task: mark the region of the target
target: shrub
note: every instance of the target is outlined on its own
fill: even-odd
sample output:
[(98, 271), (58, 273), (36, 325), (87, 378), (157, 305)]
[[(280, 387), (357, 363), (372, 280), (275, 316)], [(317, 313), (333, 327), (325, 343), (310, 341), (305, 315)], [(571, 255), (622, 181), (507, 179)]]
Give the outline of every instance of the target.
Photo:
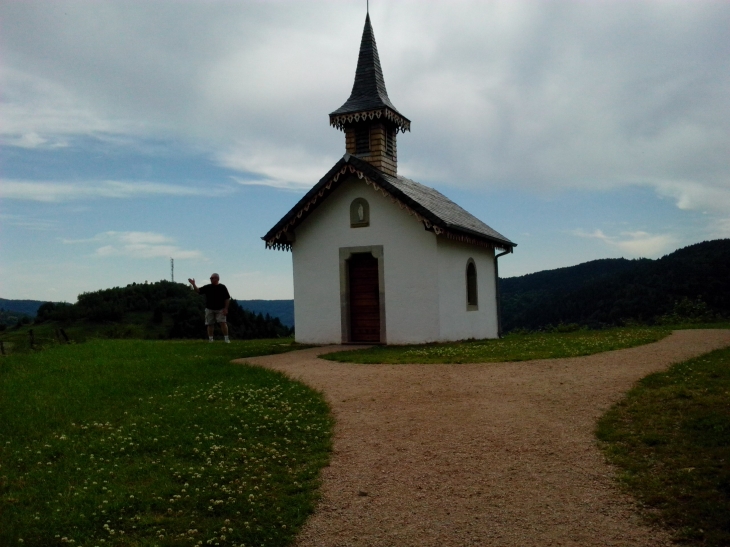
[(661, 324), (670, 324), (693, 323), (711, 322), (717, 319), (716, 315), (703, 300), (700, 296), (695, 299), (685, 298), (675, 302), (673, 309), (669, 314), (665, 314), (658, 318), (657, 322)]

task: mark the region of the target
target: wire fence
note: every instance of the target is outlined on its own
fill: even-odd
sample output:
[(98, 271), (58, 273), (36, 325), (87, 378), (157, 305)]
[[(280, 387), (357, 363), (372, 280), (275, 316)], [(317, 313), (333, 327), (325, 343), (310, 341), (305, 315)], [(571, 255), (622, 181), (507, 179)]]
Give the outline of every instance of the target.
[(0, 356), (5, 356), (17, 353), (26, 353), (30, 351), (36, 351), (45, 349), (52, 346), (74, 343), (63, 328), (59, 328), (50, 333), (47, 331), (40, 335), (35, 332), (34, 329), (29, 329), (26, 336), (14, 336), (4, 339), (0, 339)]

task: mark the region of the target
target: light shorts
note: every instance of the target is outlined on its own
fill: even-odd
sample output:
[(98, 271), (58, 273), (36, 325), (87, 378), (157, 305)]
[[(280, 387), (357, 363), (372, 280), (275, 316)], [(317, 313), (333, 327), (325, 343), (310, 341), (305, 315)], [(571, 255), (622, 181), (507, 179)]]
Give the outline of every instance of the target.
[(211, 325), (215, 325), (215, 323), (226, 323), (226, 316), (221, 312), (224, 310), (212, 310), (205, 308), (205, 324), (210, 326)]

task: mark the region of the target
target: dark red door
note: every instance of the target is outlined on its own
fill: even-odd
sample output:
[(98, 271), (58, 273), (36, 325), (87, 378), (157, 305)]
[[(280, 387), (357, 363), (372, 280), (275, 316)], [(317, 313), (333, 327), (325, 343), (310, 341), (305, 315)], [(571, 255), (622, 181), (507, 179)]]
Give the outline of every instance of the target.
[(349, 261), (350, 309), (351, 342), (363, 342), (380, 343), (380, 312), (378, 272), (378, 261), (370, 254), (353, 254)]

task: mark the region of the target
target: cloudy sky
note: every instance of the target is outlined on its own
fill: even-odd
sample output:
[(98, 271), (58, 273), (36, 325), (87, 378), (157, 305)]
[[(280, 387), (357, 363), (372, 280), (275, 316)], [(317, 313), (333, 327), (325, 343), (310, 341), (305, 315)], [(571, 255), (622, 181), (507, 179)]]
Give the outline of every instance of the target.
[[(344, 153), (344, 134), (328, 126), (328, 114), (347, 100), (352, 85), (365, 13), (365, 1), (212, 1), (5, 1), (0, 4), (0, 297), (74, 301), (81, 292), (170, 277), (170, 257), (175, 257), (175, 279), (204, 279), (217, 270), (236, 299), (292, 297), (291, 254), (266, 250), (260, 238)], [(442, 192), (519, 245), (514, 254), (500, 259), (500, 274), (511, 276), (608, 257), (656, 257), (701, 240), (730, 237), (730, 1), (434, 1), (371, 0), (371, 16), (390, 99), (412, 122), (412, 132), (399, 135), (399, 172)]]

